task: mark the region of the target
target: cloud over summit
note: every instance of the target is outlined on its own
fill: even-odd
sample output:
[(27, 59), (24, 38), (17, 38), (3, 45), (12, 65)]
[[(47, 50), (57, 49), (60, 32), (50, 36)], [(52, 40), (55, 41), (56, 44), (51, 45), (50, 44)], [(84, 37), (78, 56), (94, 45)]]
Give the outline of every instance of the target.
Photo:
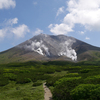
[[(60, 24), (56, 24), (52, 25), (51, 29), (49, 26), (51, 32), (54, 34), (68, 34), (68, 32), (72, 32), (72, 31), (76, 24), (79, 24), (83, 26), (83, 28), (84, 26), (86, 30), (96, 30), (100, 31), (100, 0), (69, 0), (67, 3), (67, 8), (66, 8), (68, 12), (64, 18), (63, 19), (62, 23)], [(57, 30), (62, 30), (58, 32)], [(63, 24), (63, 28), (62, 26)]]

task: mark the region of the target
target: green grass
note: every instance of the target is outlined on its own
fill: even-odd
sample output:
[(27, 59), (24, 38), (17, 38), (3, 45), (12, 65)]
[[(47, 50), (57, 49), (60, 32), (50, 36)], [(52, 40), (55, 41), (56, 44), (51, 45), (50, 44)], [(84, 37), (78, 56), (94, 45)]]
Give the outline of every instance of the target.
[(11, 83), (3, 87), (0, 87), (0, 100), (43, 100), (44, 98), (44, 92), (43, 85), (42, 85), (35, 87), (31, 86), (33, 85), (33, 83), (23, 84), (24, 85), (16, 84), (14, 83), (16, 82), (9, 82)]

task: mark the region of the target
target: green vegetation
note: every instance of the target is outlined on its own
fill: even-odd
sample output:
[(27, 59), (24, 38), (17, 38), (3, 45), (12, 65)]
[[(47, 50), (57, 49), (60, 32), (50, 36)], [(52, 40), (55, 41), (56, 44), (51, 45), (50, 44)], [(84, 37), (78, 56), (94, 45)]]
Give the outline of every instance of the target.
[(15, 84), (15, 82), (10, 82), (9, 84), (3, 87), (0, 87), (0, 100), (43, 100), (44, 99), (44, 95), (43, 86), (42, 85), (35, 87), (32, 86), (33, 83), (23, 84), (24, 85), (19, 84)]
[(79, 71), (82, 73), (87, 73), (92, 70), (90, 69), (83, 69)]
[(33, 85), (34, 86), (38, 86), (42, 85), (42, 82), (40, 81), (36, 81), (38, 82), (34, 82)]
[(65, 78), (62, 78), (57, 81), (56, 80), (55, 86), (53, 92), (53, 98), (56, 100), (71, 100), (70, 91), (77, 86), (78, 86), (80, 81), (81, 77), (73, 77), (69, 78), (63, 77)]
[(74, 100), (100, 100), (100, 85), (88, 84), (82, 84), (76, 87), (76, 88), (71, 91), (71, 96), (73, 99)]
[(99, 61), (91, 62), (83, 62), (75, 63), (63, 61), (51, 61), (49, 62), (33, 62), (17, 63), (1, 64), (0, 67), (0, 100), (43, 100), (44, 98), (44, 96), (43, 83), (46, 82), (46, 85), (50, 88), (53, 95), (53, 100), (99, 100), (100, 98), (99, 93), (100, 95), (100, 85), (97, 84), (100, 84), (100, 63)]
[[(61, 76), (60, 74), (59, 76), (60, 72), (58, 75), (57, 77), (54, 73), (53, 76), (49, 79), (47, 81), (47, 86), (49, 86), (52, 91), (53, 95), (53, 100), (99, 100), (100, 98), (99, 93), (100, 95), (100, 85), (98, 85), (100, 82), (100, 62), (98, 61), (94, 62), (87, 62), (71, 63), (69, 62), (67, 66), (65, 62), (62, 62), (63, 68), (61, 68), (63, 70), (64, 69), (66, 70), (66, 74)], [(60, 66), (61, 67), (61, 62), (58, 62), (57, 66)], [(52, 62), (51, 61), (52, 65), (56, 65), (56, 63), (57, 62)]]

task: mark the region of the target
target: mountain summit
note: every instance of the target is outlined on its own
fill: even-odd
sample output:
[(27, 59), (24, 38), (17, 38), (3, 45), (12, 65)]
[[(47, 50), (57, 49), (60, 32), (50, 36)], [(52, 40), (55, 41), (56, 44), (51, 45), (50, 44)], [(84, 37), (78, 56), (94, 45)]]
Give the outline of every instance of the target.
[(6, 51), (0, 53), (0, 63), (5, 62), (27, 61), (34, 60), (39, 61), (56, 60), (64, 60), (77, 61), (95, 59), (99, 59), (100, 52), (100, 48), (96, 47), (93, 46), (81, 41), (76, 39), (72, 37), (70, 37), (63, 35), (59, 35), (57, 36), (44, 34), (40, 34), (36, 36), (35, 36), (32, 38), (12, 48)]
[(38, 53), (39, 54), (47, 57), (50, 58), (56, 57), (63, 56), (67, 57), (73, 60), (77, 60), (77, 54), (73, 48), (72, 50), (72, 46), (76, 41), (74, 38), (61, 35), (55, 36), (50, 36), (45, 34), (41, 34), (37, 36), (36, 36), (29, 40), (17, 46), (17, 47), (22, 48), (24, 48), (24, 50), (33, 51)]

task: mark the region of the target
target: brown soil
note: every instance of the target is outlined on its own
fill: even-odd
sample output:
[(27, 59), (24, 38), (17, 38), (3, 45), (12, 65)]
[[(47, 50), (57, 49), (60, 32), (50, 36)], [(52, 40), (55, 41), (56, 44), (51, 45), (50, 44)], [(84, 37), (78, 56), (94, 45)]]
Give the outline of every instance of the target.
[(44, 93), (45, 91), (44, 96), (44, 100), (54, 100), (52, 98), (52, 94), (49, 88), (45, 85), (47, 83), (43, 83)]

